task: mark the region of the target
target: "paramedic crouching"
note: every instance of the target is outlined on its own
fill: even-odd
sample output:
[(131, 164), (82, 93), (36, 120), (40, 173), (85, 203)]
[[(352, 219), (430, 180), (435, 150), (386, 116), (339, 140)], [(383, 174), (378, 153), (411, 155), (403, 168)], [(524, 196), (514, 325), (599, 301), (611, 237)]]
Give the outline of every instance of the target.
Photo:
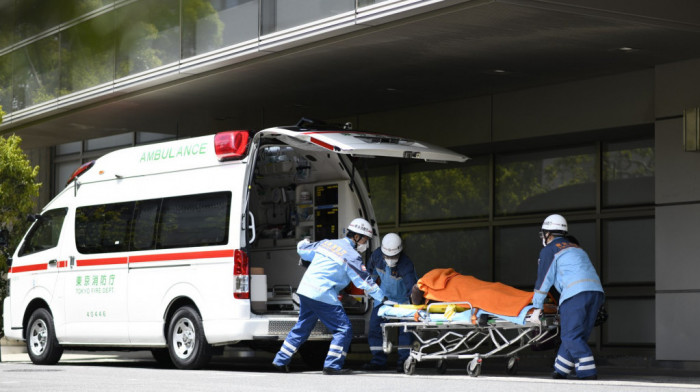
[[(367, 267), (370, 274), (375, 280), (379, 279), (379, 285), (388, 300), (401, 304), (410, 304), (410, 296), (412, 287), (416, 284), (417, 278), (413, 262), (403, 252), (402, 239), (396, 233), (389, 233), (384, 236), (380, 248), (375, 250), (369, 259)], [(368, 342), (372, 357), (371, 361), (363, 366), (364, 370), (373, 371), (387, 369), (387, 357), (382, 348), (383, 337), (381, 327), (382, 319), (377, 315), (379, 307), (374, 307), (371, 315)], [(397, 371), (403, 372), (403, 362), (409, 357), (412, 334), (399, 328), (398, 337), (398, 360)]]
[(554, 214), (546, 218), (541, 228), (540, 235), (544, 248), (540, 253), (538, 264), (538, 271), (532, 305), (537, 309), (530, 320), (537, 322), (545, 299), (552, 285), (560, 292), (559, 309), (561, 321), (561, 344), (554, 365), (553, 379), (564, 379), (574, 371), (577, 379), (597, 379), (597, 372), (592, 351), (588, 345), (588, 340), (595, 323), (598, 312), (604, 301), (604, 294), (600, 280), (586, 252), (580, 248), (574, 238), (567, 238), (568, 226), (564, 217)]
[(324, 240), (314, 243), (304, 240), (298, 243), (297, 250), (302, 259), (311, 262), (300, 283), (297, 292), (300, 304), (299, 317), (296, 324), (289, 333), (273, 361), (273, 365), (279, 370), (289, 372), (288, 365), (293, 355), (308, 338), (319, 319), (333, 335), (324, 365), (323, 374), (329, 375), (348, 374), (351, 370), (342, 368), (352, 339), (351, 324), (338, 297), (339, 291), (343, 289), (352, 281), (355, 286), (366, 291), (374, 299), (375, 307), (383, 303), (384, 295), (381, 289), (374, 282), (364, 267), (361, 255), (367, 248), (369, 239), (374, 235), (370, 223), (361, 218), (356, 218), (350, 223), (346, 237), (338, 240)]

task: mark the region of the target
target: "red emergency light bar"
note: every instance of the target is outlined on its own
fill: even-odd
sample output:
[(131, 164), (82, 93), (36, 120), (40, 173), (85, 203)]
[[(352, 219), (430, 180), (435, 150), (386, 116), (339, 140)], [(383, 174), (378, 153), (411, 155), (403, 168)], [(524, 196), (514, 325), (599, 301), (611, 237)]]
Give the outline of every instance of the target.
[(81, 165), (78, 169), (77, 168), (66, 183), (66, 186), (72, 182), (75, 179), (87, 171), (94, 165), (95, 161), (94, 160)]
[(250, 132), (245, 130), (238, 130), (234, 131), (229, 131), (221, 132), (216, 134), (214, 143), (215, 147), (215, 152), (219, 161), (233, 160), (245, 157), (248, 148), (250, 136)]

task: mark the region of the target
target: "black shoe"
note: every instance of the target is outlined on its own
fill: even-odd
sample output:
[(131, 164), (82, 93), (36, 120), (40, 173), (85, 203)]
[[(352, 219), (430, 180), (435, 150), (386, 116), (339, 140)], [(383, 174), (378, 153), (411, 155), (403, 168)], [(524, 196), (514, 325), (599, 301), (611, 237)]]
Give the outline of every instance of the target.
[(273, 363), (273, 366), (279, 371), (284, 373), (288, 373), (290, 372), (289, 365), (278, 365)]
[(330, 368), (326, 367), (328, 368), (323, 368), (323, 374), (326, 375), (347, 375), (352, 373), (352, 370), (347, 368), (338, 369), (332, 368)]
[(585, 377), (580, 377), (577, 379), (582, 380), (597, 380), (598, 378), (596, 374), (593, 375)]
[(382, 371), (387, 369), (387, 365), (381, 365), (373, 363), (370, 362), (363, 365), (362, 369), (366, 371)]
[(562, 374), (556, 371), (555, 370), (552, 374), (552, 378), (555, 379), (567, 379), (567, 375)]

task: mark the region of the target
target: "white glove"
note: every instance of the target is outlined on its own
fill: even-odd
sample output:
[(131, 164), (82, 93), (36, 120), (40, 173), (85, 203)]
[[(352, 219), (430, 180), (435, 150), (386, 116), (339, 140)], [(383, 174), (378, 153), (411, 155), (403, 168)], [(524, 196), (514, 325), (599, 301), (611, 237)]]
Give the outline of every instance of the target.
[(532, 323), (534, 324), (541, 325), (540, 317), (541, 313), (541, 309), (536, 309), (528, 316), (527, 321)]
[(307, 245), (311, 242), (310, 241), (308, 238), (304, 238), (304, 239), (298, 242), (297, 247), (298, 248), (300, 248), (302, 246)]

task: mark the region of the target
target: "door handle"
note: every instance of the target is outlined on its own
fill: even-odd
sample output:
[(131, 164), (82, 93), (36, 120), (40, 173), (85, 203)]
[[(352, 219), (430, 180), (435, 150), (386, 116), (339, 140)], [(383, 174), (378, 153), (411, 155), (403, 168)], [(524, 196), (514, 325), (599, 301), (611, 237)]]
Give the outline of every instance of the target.
[(55, 259), (51, 259), (53, 260), (48, 261), (48, 266), (52, 266), (52, 267), (56, 266), (57, 262), (57, 260)]
[(252, 237), (249, 243), (253, 243), (255, 241), (256, 237), (255, 222), (253, 213), (250, 211), (249, 210), (249, 215), (251, 220), (251, 224), (249, 227), (250, 230), (251, 228)]

